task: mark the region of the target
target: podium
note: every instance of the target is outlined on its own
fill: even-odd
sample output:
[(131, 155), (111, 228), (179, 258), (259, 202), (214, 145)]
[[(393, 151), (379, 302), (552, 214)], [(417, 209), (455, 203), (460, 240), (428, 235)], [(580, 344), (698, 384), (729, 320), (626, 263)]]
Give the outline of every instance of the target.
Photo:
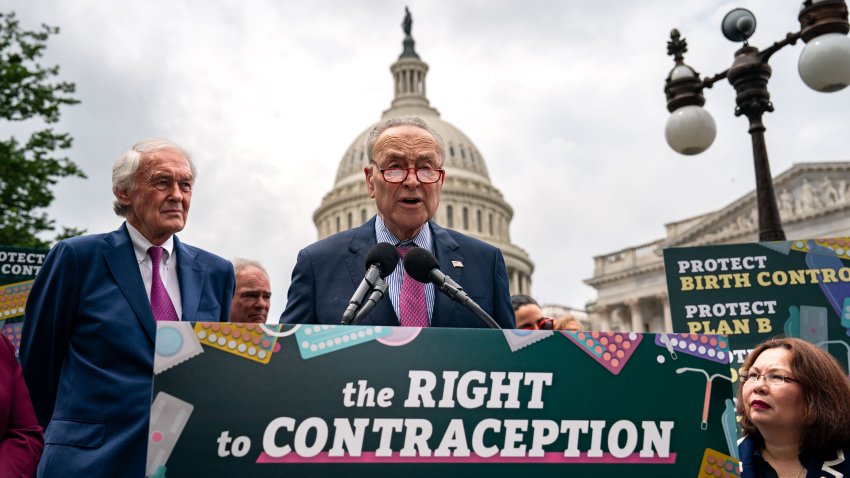
[(738, 476), (728, 341), (722, 336), (706, 335), (384, 327), (370, 326), (270, 325), (160, 322), (158, 326), (146, 476), (175, 478), (197, 476), (276, 477), (283, 476), (340, 477), (526, 476), (667, 477)]

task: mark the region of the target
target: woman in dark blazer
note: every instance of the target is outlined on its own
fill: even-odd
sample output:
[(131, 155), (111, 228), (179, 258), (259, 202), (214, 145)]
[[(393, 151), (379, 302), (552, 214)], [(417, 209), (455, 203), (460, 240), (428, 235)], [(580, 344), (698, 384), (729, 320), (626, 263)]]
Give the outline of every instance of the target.
[(813, 344), (797, 338), (778, 338), (762, 343), (751, 352), (741, 370), (741, 384), (738, 390), (738, 412), (741, 416), (740, 424), (745, 436), (739, 443), (739, 455), (742, 465), (742, 478), (785, 477), (796, 478), (827, 478), (850, 477), (850, 382), (846, 373), (832, 356)]

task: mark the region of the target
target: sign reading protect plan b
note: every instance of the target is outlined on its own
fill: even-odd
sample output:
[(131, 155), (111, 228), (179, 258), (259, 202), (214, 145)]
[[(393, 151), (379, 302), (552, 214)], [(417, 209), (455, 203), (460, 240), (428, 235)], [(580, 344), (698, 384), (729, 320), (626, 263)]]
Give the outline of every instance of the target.
[(833, 355), (846, 371), (850, 364), (850, 237), (768, 242), (664, 249), (664, 258), (673, 331), (687, 334), (727, 334), (731, 345), (731, 373), (736, 380), (737, 370), (753, 347), (769, 338), (780, 335), (802, 338), (819, 346)]
[(696, 336), (682, 349), (677, 341), (690, 339), (648, 334), (505, 330), (433, 329), (369, 326), (264, 326), (248, 324), (160, 323), (157, 338), (147, 475), (159, 477), (222, 476), (259, 477), (297, 476), (326, 477), (538, 476), (651, 477), (737, 476), (735, 423), (728, 363), (729, 346), (725, 338), (711, 335)]

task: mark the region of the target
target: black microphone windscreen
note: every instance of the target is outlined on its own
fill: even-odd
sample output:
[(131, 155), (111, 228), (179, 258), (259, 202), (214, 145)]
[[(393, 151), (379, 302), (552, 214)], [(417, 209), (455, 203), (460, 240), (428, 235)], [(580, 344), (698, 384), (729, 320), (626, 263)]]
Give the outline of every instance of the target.
[(431, 282), (430, 276), (430, 272), (435, 269), (439, 269), (439, 264), (435, 256), (429, 250), (419, 247), (414, 247), (407, 251), (403, 262), (404, 267), (409, 276), (420, 282), (425, 283)]
[(366, 267), (367, 269), (374, 264), (378, 266), (382, 278), (386, 277), (394, 271), (397, 265), (399, 259), (399, 255), (395, 247), (388, 243), (383, 242), (377, 244), (368, 252), (366, 260)]

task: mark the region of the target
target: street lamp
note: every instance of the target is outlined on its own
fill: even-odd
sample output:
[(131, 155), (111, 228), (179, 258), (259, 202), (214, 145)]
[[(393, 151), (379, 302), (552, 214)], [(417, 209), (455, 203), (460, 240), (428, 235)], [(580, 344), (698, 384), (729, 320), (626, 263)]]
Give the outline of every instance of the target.
[(697, 72), (682, 61), (687, 48), (687, 42), (676, 29), (672, 30), (667, 53), (674, 57), (675, 65), (666, 79), (665, 92), (667, 99), (667, 108), (671, 115), (666, 124), (665, 133), (668, 144), (677, 152), (687, 155), (699, 154), (711, 145), (716, 135), (716, 126), (710, 114), (702, 108), (705, 102), (702, 92), (704, 88), (711, 88), (717, 81), (727, 78), (736, 91), (736, 116), (744, 115), (748, 117), (754, 157), (759, 224), (759, 237), (761, 241), (785, 240), (774, 192), (764, 137), (763, 113), (774, 111), (767, 86), (772, 71), (768, 63), (769, 58), (783, 47), (794, 44), (801, 38), (807, 44), (800, 55), (798, 70), (803, 81), (814, 90), (824, 92), (838, 91), (850, 85), (850, 39), (846, 36), (850, 29), (847, 6), (844, 0), (804, 0), (798, 17), (801, 28), (799, 32), (787, 34), (785, 38), (762, 51), (748, 45), (747, 40), (755, 31), (756, 19), (750, 11), (740, 8), (730, 11), (722, 20), (722, 33), (732, 42), (743, 42), (743, 47), (736, 52), (732, 66), (723, 72), (700, 80)]

